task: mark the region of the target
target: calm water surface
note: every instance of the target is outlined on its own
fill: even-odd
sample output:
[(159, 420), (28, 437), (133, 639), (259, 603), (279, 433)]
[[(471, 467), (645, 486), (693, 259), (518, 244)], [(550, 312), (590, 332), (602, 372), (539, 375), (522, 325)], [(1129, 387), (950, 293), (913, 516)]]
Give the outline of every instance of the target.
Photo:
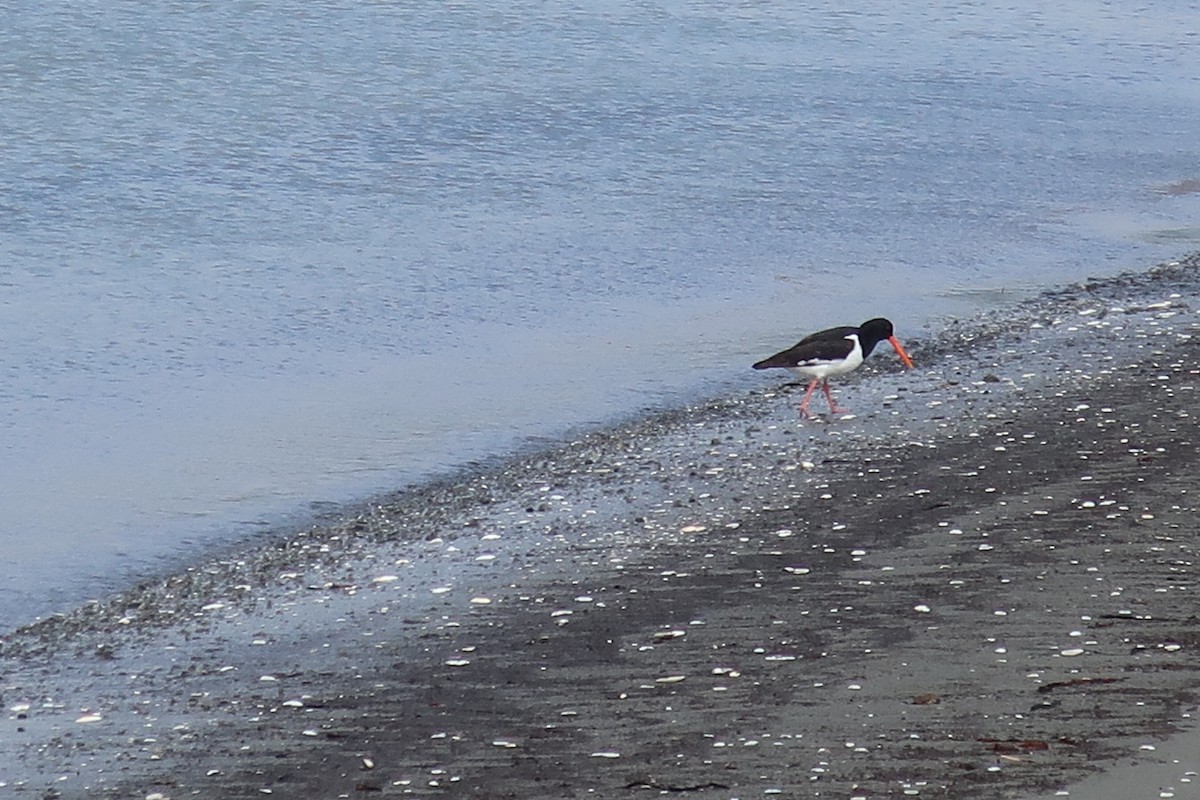
[(1193, 4), (979, 2), (956, 4), (877, 3), (853, 10), (832, 2), (366, 2), (50, 2), (7, 7), (0, 30), (0, 560), (0, 628), (48, 614), (325, 503), (341, 503), (572, 429), (763, 380), (744, 367), (811, 328), (888, 314), (910, 335), (998, 296), (1149, 263), (1198, 248), (1200, 208), (1196, 192), (1168, 190), (1200, 175), (1196, 131), (1200, 129), (1200, 6)]

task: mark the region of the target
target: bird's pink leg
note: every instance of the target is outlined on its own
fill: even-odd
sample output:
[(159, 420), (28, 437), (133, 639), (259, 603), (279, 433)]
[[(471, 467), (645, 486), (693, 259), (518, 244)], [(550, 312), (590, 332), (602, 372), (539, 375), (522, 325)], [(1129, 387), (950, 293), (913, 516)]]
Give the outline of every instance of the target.
[(805, 419), (813, 417), (808, 409), (809, 401), (819, 382), (819, 379), (813, 379), (810, 383), (804, 396), (799, 406), (800, 413)]
[(837, 414), (847, 412), (848, 410), (837, 405), (832, 396), (827, 378), (826, 378), (822, 385), (823, 391), (829, 405), (831, 413)]

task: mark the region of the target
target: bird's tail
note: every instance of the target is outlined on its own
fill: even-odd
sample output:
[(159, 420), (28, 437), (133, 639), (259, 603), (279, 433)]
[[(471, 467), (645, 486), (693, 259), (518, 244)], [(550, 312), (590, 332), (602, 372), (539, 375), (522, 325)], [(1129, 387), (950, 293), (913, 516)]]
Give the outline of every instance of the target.
[(752, 368), (758, 370), (780, 367), (786, 368), (794, 365), (790, 358), (781, 353), (762, 360), (752, 365)]

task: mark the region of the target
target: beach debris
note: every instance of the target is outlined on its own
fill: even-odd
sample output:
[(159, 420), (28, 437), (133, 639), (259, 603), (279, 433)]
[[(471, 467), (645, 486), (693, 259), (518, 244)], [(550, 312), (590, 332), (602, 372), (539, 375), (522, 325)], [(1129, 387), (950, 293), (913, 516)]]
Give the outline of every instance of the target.
[[(709, 789), (726, 790), (730, 789), (728, 785), (715, 782), (711, 782), (700, 784), (679, 785), (658, 783), (647, 778), (640, 778), (625, 785), (625, 789), (652, 789), (664, 793), (687, 793), (704, 791)], [(772, 793), (772, 790), (764, 790), (764, 794)]]
[(926, 692), (914, 696), (911, 702), (915, 705), (933, 705), (941, 703), (941, 698), (938, 694), (931, 692)]
[(990, 749), (999, 753), (1030, 752), (1049, 750), (1050, 744), (1044, 740), (1032, 739), (1003, 739), (979, 738), (979, 742), (990, 745)]
[(1038, 693), (1048, 693), (1055, 690), (1065, 688), (1073, 688), (1079, 686), (1085, 686), (1109, 684), (1119, 682), (1123, 678), (1105, 677), (1087, 677), (1049, 683), (1038, 687)]
[(669, 640), (686, 636), (686, 631), (679, 629), (672, 629), (670, 630), (663, 630), (654, 633), (652, 638), (659, 641)]

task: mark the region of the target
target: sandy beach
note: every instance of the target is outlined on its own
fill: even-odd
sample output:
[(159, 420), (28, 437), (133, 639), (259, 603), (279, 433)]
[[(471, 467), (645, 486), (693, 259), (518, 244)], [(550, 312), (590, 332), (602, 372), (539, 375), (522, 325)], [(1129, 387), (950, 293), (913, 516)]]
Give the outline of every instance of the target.
[(352, 518), (274, 538), (260, 549), (226, 553), (181, 573), (6, 635), (0, 644), (0, 798), (652, 797), (745, 798), (1144, 798), (1200, 796), (1200, 736), (1194, 724), (1200, 681), (1196, 548), (1200, 452), (1200, 257), (1148, 270), (1069, 287), (922, 338), (899, 330), (918, 367), (908, 372), (882, 350), (834, 391), (853, 415), (804, 421), (795, 413), (800, 391), (771, 375), (753, 392), (632, 422), (370, 504)]

